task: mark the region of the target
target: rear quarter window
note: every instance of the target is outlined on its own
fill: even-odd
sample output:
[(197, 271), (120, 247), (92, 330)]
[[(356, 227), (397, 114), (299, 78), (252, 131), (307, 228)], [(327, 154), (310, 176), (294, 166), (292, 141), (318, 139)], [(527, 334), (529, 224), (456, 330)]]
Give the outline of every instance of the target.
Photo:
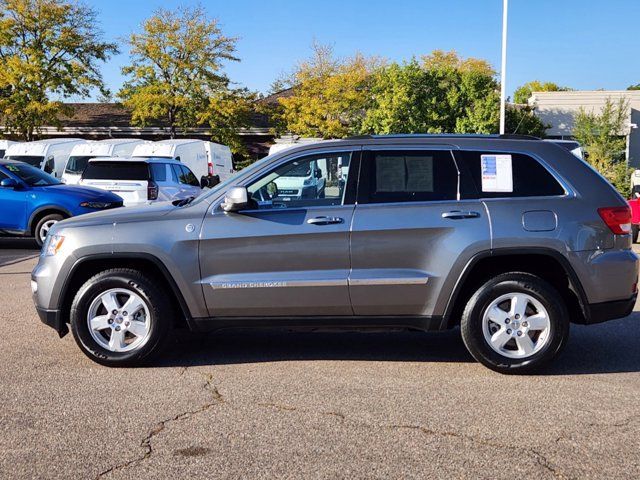
[(84, 171), (82, 179), (105, 180), (139, 180), (137, 181), (149, 180), (149, 169), (147, 163), (143, 162), (90, 162)]
[[(461, 198), (502, 198), (525, 197), (552, 196), (564, 195), (566, 193), (564, 189), (551, 173), (539, 162), (531, 156), (519, 153), (474, 151), (455, 151), (455, 157), (461, 172)], [(512, 162), (512, 191), (504, 192), (483, 191), (481, 169), (481, 155), (510, 155)]]

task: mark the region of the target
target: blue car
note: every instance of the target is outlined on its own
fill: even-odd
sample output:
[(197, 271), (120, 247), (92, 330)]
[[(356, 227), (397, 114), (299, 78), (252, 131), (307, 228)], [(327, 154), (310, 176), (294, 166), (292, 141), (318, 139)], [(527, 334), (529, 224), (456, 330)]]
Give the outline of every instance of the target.
[(0, 160), (0, 235), (34, 236), (38, 245), (42, 246), (48, 231), (55, 223), (69, 217), (123, 206), (122, 198), (112, 193), (97, 188), (64, 185), (52, 176), (39, 169), (25, 163), (9, 160)]

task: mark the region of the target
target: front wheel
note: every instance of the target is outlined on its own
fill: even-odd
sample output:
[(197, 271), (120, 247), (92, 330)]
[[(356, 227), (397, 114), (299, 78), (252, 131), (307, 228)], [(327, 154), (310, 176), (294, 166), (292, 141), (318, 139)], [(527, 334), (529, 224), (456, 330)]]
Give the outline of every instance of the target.
[(468, 350), (475, 359), (490, 369), (503, 373), (527, 373), (539, 368), (553, 359), (566, 343), (569, 331), (569, 315), (563, 299), (552, 286), (540, 278), (527, 273), (508, 273), (497, 276), (480, 287), (470, 299), (464, 311), (461, 322), (461, 331), (463, 340)]
[(137, 270), (125, 269), (112, 269), (100, 273), (91, 278), (81, 287), (73, 301), (70, 312), (71, 330), (78, 345), (87, 356), (98, 363), (109, 366), (138, 366), (160, 351), (172, 323), (172, 307), (165, 293), (156, 287), (153, 282)]
[(60, 214), (51, 214), (45, 216), (41, 219), (40, 219), (36, 225), (35, 232), (35, 240), (39, 247), (42, 247), (46, 239), (46, 237), (50, 229), (58, 222), (65, 218)]

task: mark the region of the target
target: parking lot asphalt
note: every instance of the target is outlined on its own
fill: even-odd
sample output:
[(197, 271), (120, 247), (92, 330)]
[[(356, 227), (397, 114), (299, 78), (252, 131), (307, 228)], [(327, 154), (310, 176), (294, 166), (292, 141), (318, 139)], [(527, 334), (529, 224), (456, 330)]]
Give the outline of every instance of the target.
[(457, 330), (440, 333), (309, 333), (273, 331), (239, 331), (195, 336), (183, 331), (172, 339), (168, 354), (149, 368), (111, 369), (94, 364), (79, 352), (70, 334), (60, 341), (54, 331), (40, 323), (30, 300), (29, 275), (38, 254), (32, 241), (0, 239), (0, 329), (0, 478), (380, 478), (640, 478), (640, 305), (630, 317), (591, 327), (573, 326), (567, 348), (548, 371), (533, 376), (502, 376), (476, 364), (466, 352)]

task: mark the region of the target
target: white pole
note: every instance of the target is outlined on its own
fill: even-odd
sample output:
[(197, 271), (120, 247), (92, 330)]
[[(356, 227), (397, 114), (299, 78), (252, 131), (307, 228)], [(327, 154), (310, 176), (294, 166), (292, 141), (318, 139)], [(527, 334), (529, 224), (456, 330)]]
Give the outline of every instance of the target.
[(502, 36), (502, 48), (501, 71), (501, 88), (500, 111), (500, 134), (505, 134), (505, 121), (506, 99), (506, 65), (507, 43), (507, 20), (508, 0), (503, 0), (503, 13)]

